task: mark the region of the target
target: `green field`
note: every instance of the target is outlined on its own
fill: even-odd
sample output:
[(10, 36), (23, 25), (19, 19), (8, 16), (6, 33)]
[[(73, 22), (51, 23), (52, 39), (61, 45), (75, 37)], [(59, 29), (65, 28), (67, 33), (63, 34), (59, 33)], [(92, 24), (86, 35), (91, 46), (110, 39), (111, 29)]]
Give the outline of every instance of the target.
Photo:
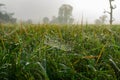
[(107, 25), (97, 26), (99, 25), (31, 25), (27, 25), (21, 24), (23, 25), (7, 25), (1, 24), (0, 27), (0, 80), (120, 80), (120, 29), (120, 25), (114, 25), (110, 27)]

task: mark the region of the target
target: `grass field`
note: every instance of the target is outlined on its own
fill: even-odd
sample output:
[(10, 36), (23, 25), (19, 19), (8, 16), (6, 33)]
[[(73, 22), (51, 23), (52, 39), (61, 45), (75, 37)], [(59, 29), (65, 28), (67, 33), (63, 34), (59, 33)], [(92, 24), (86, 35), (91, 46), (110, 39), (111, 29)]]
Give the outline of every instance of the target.
[(85, 26), (79, 25), (25, 25), (21, 24), (23, 25), (0, 25), (0, 80), (120, 80), (120, 29), (120, 25), (114, 25), (110, 27), (106, 25), (99, 26), (95, 25), (83, 25)]

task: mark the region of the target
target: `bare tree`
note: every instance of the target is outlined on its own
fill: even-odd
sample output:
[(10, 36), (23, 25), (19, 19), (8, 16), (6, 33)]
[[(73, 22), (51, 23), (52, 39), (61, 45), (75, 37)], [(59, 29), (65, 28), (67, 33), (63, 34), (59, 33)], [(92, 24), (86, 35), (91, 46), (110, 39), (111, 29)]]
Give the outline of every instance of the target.
[(109, 0), (110, 7), (110, 11), (105, 11), (106, 14), (107, 12), (110, 16), (110, 24), (111, 26), (114, 20), (113, 19), (113, 11), (116, 7), (116, 6), (115, 4), (113, 7), (112, 2), (116, 0)]

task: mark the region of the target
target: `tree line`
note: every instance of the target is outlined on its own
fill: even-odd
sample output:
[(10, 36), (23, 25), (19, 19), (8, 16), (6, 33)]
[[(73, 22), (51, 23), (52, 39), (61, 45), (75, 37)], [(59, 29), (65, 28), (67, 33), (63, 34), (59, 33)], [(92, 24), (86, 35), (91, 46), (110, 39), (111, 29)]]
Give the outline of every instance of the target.
[(73, 7), (71, 5), (67, 4), (63, 4), (59, 9), (57, 18), (56, 16), (53, 16), (51, 22), (48, 17), (44, 17), (43, 19), (43, 23), (47, 24), (45, 23), (56, 24), (72, 24), (74, 22), (74, 18), (72, 16)]
[[(63, 4), (59, 9), (58, 14), (58, 16), (53, 16), (51, 21), (48, 17), (44, 17), (42, 21), (44, 24), (73, 24), (74, 22), (74, 18), (72, 16), (73, 7), (71, 5), (67, 4)], [(14, 13), (9, 13), (5, 11), (2, 10), (2, 7), (6, 6), (5, 5), (0, 3), (0, 23), (15, 23), (17, 19), (13, 17)], [(105, 9), (104, 13), (108, 13), (109, 15), (110, 20), (109, 21), (110, 25), (112, 25), (114, 20), (113, 15), (113, 11), (116, 7), (116, 5), (113, 5), (112, 2), (116, 0), (109, 0), (110, 11), (106, 11)], [(95, 20), (95, 24), (105, 24), (105, 23), (107, 16), (105, 15), (100, 16), (98, 19)], [(26, 23), (32, 23), (32, 20), (28, 19), (30, 20), (26, 21)]]
[(9, 13), (6, 11), (2, 10), (2, 9), (5, 5), (6, 4), (1, 4), (0, 2), (0, 23), (15, 23), (16, 22), (16, 18), (13, 18), (14, 13)]

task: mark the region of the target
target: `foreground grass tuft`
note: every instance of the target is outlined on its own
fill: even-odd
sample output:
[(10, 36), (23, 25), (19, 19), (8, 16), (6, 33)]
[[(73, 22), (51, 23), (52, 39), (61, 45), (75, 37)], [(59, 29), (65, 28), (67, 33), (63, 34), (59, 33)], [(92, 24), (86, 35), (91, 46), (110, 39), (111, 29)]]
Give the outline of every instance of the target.
[(0, 80), (102, 80), (119, 80), (120, 78), (120, 29), (119, 25), (115, 25), (111, 27), (103, 25), (104, 26), (86, 25), (88, 26), (72, 25), (0, 25)]

